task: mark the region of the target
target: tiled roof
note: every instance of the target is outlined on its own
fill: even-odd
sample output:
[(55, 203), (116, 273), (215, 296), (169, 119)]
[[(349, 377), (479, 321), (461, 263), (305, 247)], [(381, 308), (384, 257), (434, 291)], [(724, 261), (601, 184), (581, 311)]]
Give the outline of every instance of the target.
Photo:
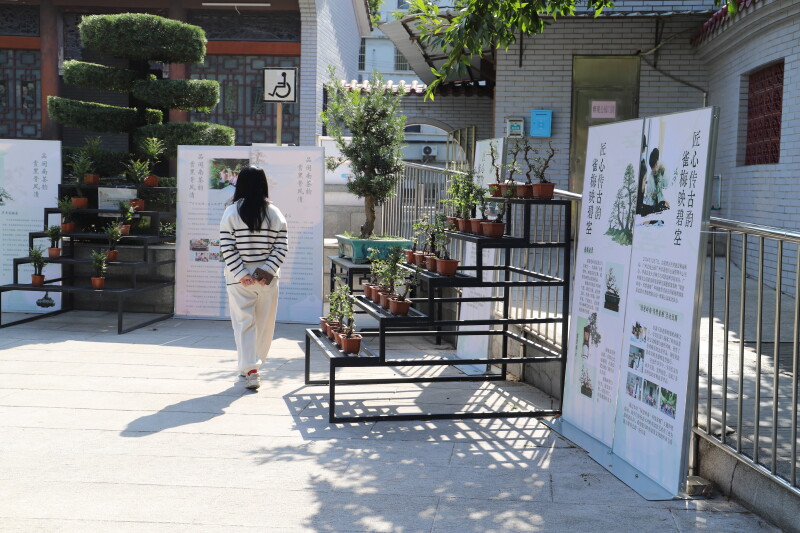
[[(462, 95), (470, 96), (474, 95), (481, 96), (492, 96), (493, 92), (493, 85), (489, 83), (481, 81), (474, 82), (454, 82), (441, 84), (435, 93), (438, 95)], [(403, 92), (408, 95), (424, 96), (427, 89), (427, 85), (416, 80), (409, 83), (402, 80), (398, 83), (392, 82), (386, 82), (383, 86), (384, 90), (388, 90), (394, 93)], [(348, 82), (343, 80), (343, 84), (346, 90), (353, 91), (371, 91), (373, 88), (369, 81), (359, 82), (355, 80)]]
[[(706, 22), (700, 28), (691, 39), (692, 45), (697, 46), (712, 35), (718, 30), (720, 30), (727, 26), (730, 21), (732, 21), (732, 17), (728, 15), (728, 8), (726, 6), (719, 10)], [(744, 10), (762, 1), (760, 0), (738, 0), (738, 7), (739, 11), (733, 16), (741, 16)]]

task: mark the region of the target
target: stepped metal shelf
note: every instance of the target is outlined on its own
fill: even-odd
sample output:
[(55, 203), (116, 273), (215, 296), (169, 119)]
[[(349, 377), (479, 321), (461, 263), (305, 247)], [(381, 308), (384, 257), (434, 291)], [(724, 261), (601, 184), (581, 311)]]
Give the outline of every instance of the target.
[[(510, 200), (511, 204), (522, 208), (524, 229), (521, 236), (495, 238), (455, 231), (447, 232), (451, 237), (476, 244), (476, 265), (459, 266), (456, 276), (444, 276), (422, 269), (417, 276), (427, 295), (411, 299), (415, 303), (408, 316), (397, 316), (362, 295), (352, 296), (353, 305), (376, 320), (378, 324), (377, 331), (359, 331), (365, 339), (377, 338), (378, 346), (374, 348), (363, 344), (358, 355), (345, 355), (317, 329), (306, 329), (306, 385), (329, 385), (329, 422), (448, 419), (453, 418), (489, 418), (550, 416), (560, 414), (560, 410), (551, 409), (530, 411), (393, 414), (339, 416), (336, 412), (336, 385), (410, 383), (449, 381), (506, 381), (509, 364), (560, 363), (563, 371), (566, 365), (567, 327), (569, 301), (571, 213), (571, 202), (560, 200)], [(434, 336), (438, 339), (442, 336), (492, 336), (502, 338), (498, 356), (467, 359), (435, 358), (387, 358), (386, 337), (421, 336)], [(561, 290), (561, 318), (510, 318), (510, 290), (519, 287), (555, 287)], [(336, 374), (338, 369), (355, 367), (376, 368), (457, 366), (462, 365), (484, 365), (487, 371), (479, 375), (440, 376), (340, 379)], [(563, 210), (563, 241), (537, 242), (530, 239), (531, 208), (535, 205), (546, 205)], [(545, 247), (561, 254), (562, 278), (511, 265), (511, 250)], [(501, 316), (466, 320), (444, 319), (443, 306), (448, 303), (460, 305), (469, 302), (490, 302), (501, 306)], [(558, 324), (562, 325), (562, 349), (558, 351), (510, 330), (511, 325)], [(311, 380), (311, 344), (316, 345), (329, 360), (328, 380)], [(468, 297), (444, 295), (445, 289), (495, 288), (497, 295)], [(482, 265), (482, 250), (491, 248), (503, 250), (501, 265)], [(531, 356), (525, 353), (520, 357), (510, 357), (508, 347), (510, 341), (533, 349), (542, 355)], [(470, 325), (487, 327), (479, 330), (444, 329)], [(485, 272), (493, 272), (493, 280), (483, 280)], [(407, 263), (401, 266), (409, 271), (414, 267)]]

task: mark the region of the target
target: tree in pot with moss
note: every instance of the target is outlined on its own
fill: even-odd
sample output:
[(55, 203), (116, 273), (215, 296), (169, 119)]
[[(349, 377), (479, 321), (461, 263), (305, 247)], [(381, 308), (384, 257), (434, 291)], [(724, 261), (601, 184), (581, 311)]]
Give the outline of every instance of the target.
[(45, 276), (43, 274), (43, 269), (47, 262), (44, 257), (42, 247), (34, 247), (29, 250), (29, 255), (30, 261), (34, 268), (34, 272), (31, 276), (31, 285), (39, 287), (44, 285)]
[(61, 238), (61, 227), (58, 225), (50, 225), (46, 231), (47, 236), (50, 241), (51, 246), (48, 249), (48, 255), (49, 259), (58, 259), (61, 255), (61, 249), (59, 246), (59, 242)]
[[(348, 90), (335, 76), (335, 69), (330, 69), (330, 80), (326, 86), (328, 99), (327, 108), (320, 116), (342, 156), (327, 158), (326, 164), (331, 170), (348, 161), (353, 171), (347, 185), (348, 191), (364, 199), (365, 221), (361, 226), (359, 238), (366, 241), (373, 238), (377, 207), (391, 197), (403, 169), (402, 158), (402, 148), (404, 141), (405, 116), (400, 113), (400, 104), (403, 94), (385, 86), (382, 77), (375, 71), (364, 90)], [(389, 243), (374, 241), (367, 243), (350, 243), (338, 236), (341, 244), (346, 243), (354, 248), (353, 262), (365, 262), (367, 248), (379, 246), (386, 249), (393, 245), (411, 246), (410, 241)], [(349, 143), (345, 137), (346, 133), (350, 138)]]

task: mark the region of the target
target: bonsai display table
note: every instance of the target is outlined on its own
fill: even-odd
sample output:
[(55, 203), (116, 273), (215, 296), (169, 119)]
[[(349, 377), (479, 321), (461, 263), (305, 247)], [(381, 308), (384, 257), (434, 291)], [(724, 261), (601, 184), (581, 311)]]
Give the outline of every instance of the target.
[[(330, 282), (330, 291), (333, 292), (337, 280), (351, 288), (351, 292), (363, 292), (363, 288), (359, 286), (367, 278), (370, 271), (370, 263), (365, 264), (355, 263), (348, 259), (337, 255), (331, 255), (327, 257), (331, 263), (329, 278)], [(357, 279), (359, 283), (358, 287), (354, 286), (354, 281)]]

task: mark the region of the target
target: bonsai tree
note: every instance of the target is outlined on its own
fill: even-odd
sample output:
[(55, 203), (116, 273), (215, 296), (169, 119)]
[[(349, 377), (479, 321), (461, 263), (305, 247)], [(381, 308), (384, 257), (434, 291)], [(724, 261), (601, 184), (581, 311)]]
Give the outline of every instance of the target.
[(123, 200), (118, 203), (121, 219), (121, 223), (124, 225), (128, 225), (131, 223), (133, 216), (135, 212), (135, 208), (131, 204), (129, 201), (125, 201)]
[(60, 237), (61, 239), (61, 230), (60, 226), (56, 225), (50, 225), (46, 231), (47, 236), (51, 244), (50, 248), (58, 248)]
[(533, 159), (533, 172), (540, 183), (551, 183), (546, 177), (546, 172), (548, 169), (553, 158), (557, 151), (552, 146), (552, 142), (548, 142), (547, 156), (540, 156), (538, 149), (534, 148), (533, 150), (536, 155)]
[(518, 161), (518, 156), (523, 150), (523, 145), (518, 139), (514, 142), (508, 142), (508, 153), (510, 161), (506, 164), (507, 174), (506, 183), (516, 183), (514, 179), (514, 175), (523, 171)]
[(29, 258), (31, 259), (31, 263), (34, 269), (34, 276), (43, 276), (43, 269), (47, 262), (44, 257), (43, 253), (43, 249), (40, 247), (34, 247), (29, 249)]
[(533, 161), (531, 158), (531, 153), (538, 153), (531, 143), (529, 137), (523, 137), (521, 141), (517, 141), (521, 143), (522, 158), (525, 163), (525, 170), (526, 184), (532, 184), (531, 174), (534, 170), (533, 165)]
[(495, 188), (498, 190), (502, 182), (502, 162), (498, 159), (500, 159), (497, 143), (496, 141), (490, 141), (489, 146), (489, 153), (491, 165), (495, 176), (495, 183), (489, 186), (490, 189)]
[(125, 175), (129, 182), (135, 185), (142, 185), (150, 173), (150, 163), (146, 160), (131, 159), (125, 166)]
[(63, 63), (64, 82), (83, 88), (107, 90), (130, 94), (133, 107), (122, 107), (74, 100), (53, 96), (48, 96), (48, 111), (51, 119), (64, 125), (86, 130), (130, 134), (131, 147), (136, 146), (141, 138), (154, 137), (164, 140), (167, 156), (175, 157), (177, 146), (183, 144), (234, 145), (234, 129), (220, 125), (199, 122), (162, 124), (164, 109), (208, 111), (219, 102), (219, 83), (211, 80), (179, 80), (157, 79), (150, 74), (150, 62), (171, 63), (204, 63), (206, 48), (206, 37), (202, 28), (156, 15), (140, 13), (124, 13), (120, 14), (84, 16), (79, 26), (82, 47), (128, 61), (128, 69), (77, 61), (67, 61)]
[(83, 150), (79, 150), (79, 151), (71, 155), (67, 164), (70, 169), (72, 175), (75, 179), (75, 185), (76, 197), (83, 198), (83, 192), (80, 186), (83, 176), (92, 172), (94, 167), (93, 161), (88, 154)]
[(57, 200), (58, 206), (61, 213), (62, 221), (63, 224), (67, 224), (72, 222), (73, 212), (74, 214), (74, 208), (71, 201), (69, 197), (66, 196), (62, 198)]
[[(360, 230), (360, 238), (368, 239), (373, 235), (376, 215), (375, 209), (394, 194), (395, 186), (402, 170), (402, 148), (404, 141), (405, 116), (399, 113), (402, 92), (394, 93), (391, 89), (385, 88), (380, 74), (374, 72), (365, 91), (348, 91), (335, 76), (335, 69), (330, 69), (330, 82), (326, 86), (329, 107), (321, 114), (321, 119), (342, 155), (338, 158), (327, 158), (326, 165), (331, 171), (349, 160), (353, 174), (347, 185), (348, 190), (359, 198), (364, 198), (365, 221)], [(349, 143), (344, 139), (346, 131), (351, 139)]]
[(403, 289), (401, 293), (399, 293), (397, 300), (401, 301), (407, 301), (410, 291), (414, 288), (418, 286), (420, 282), (419, 277), (421, 270), (421, 268), (416, 265), (412, 265), (410, 273), (403, 278)]
[(91, 253), (92, 267), (94, 271), (96, 278), (104, 278), (107, 268), (107, 261), (106, 254), (101, 251), (92, 250)]
[(632, 164), (628, 164), (625, 171), (623, 183), (618, 190), (616, 196), (608, 221), (608, 228), (605, 234), (611, 236), (613, 241), (626, 246), (631, 245), (633, 236), (633, 216), (634, 216), (637, 187), (634, 175), (634, 168)]
[(115, 224), (110, 224), (106, 226), (105, 231), (107, 238), (109, 246), (109, 251), (115, 251), (117, 245), (121, 239), (122, 235), (119, 225)]
[(153, 175), (156, 166), (165, 150), (165, 146), (163, 141), (155, 137), (147, 137), (140, 142), (139, 151), (146, 157), (149, 167), (149, 173)]

